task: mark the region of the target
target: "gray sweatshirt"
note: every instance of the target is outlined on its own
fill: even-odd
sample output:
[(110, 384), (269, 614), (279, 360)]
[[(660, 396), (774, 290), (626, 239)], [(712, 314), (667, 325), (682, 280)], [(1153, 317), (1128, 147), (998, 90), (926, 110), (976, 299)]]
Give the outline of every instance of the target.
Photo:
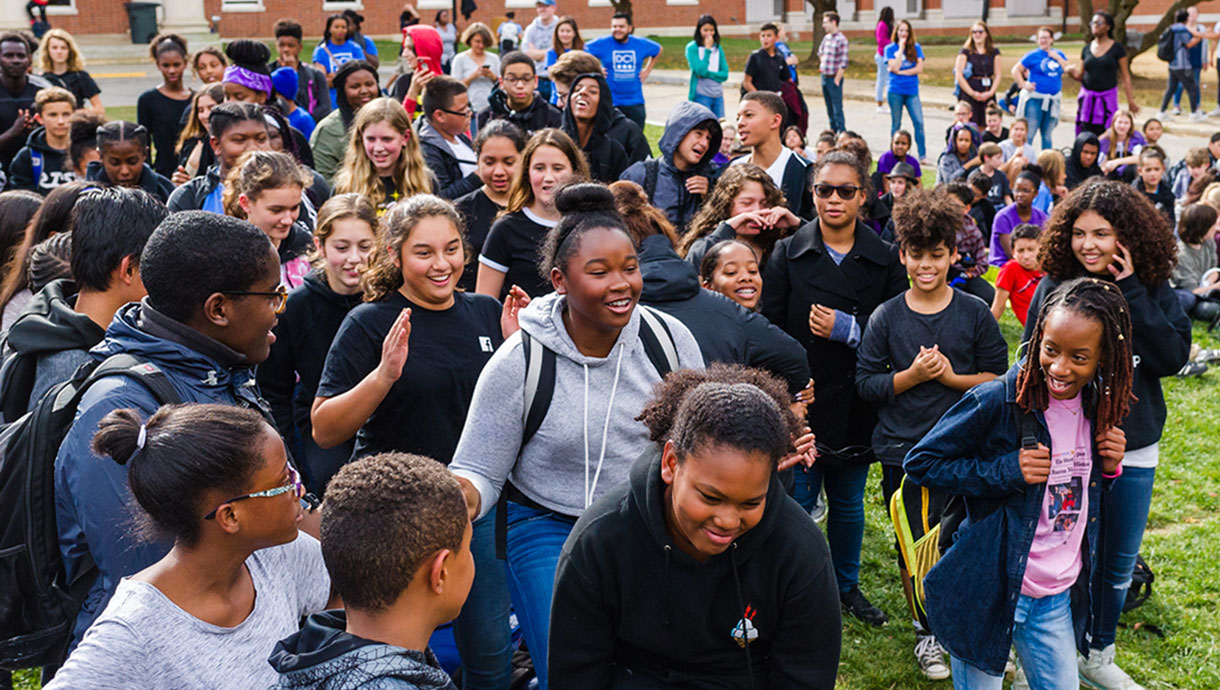
[[(632, 464), (650, 443), (645, 425), (635, 420), (661, 377), (648, 358), (639, 337), (640, 321), (638, 306), (606, 359), (581, 355), (561, 321), (565, 297), (554, 293), (536, 298), (519, 315), (520, 328), (557, 354), (555, 391), (547, 414), (532, 440), (522, 449), (525, 365), (520, 334), (513, 335), (496, 351), (479, 376), (465, 425), (449, 470), (473, 483), (481, 495), (481, 516), (493, 508), (507, 479), (537, 504), (566, 515), (579, 516), (590, 503), (627, 479)], [(681, 368), (703, 368), (699, 346), (684, 324), (656, 310), (672, 334)]]

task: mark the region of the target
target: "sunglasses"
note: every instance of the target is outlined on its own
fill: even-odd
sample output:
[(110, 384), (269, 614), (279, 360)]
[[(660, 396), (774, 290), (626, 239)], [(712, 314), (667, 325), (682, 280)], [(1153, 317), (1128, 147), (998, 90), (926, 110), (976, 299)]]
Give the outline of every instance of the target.
[(856, 196), (864, 187), (853, 185), (843, 185), (815, 184), (812, 189), (818, 197), (824, 199), (829, 199), (837, 191), (840, 199), (849, 200)]
[(971, 33), (977, 35), (982, 35), (986, 34), (986, 30), (980, 29), (973, 29), (972, 28)]
[(281, 486), (260, 492), (256, 492), (232, 498), (223, 502), (204, 516), (205, 520), (214, 519), (219, 509), (225, 505), (246, 499), (262, 497), (272, 497), (281, 495), (294, 490), (296, 499), (300, 499), (304, 494), (304, 486), (301, 481), (299, 474), (292, 465), (288, 463), (287, 468), (289, 476), (288, 482)]

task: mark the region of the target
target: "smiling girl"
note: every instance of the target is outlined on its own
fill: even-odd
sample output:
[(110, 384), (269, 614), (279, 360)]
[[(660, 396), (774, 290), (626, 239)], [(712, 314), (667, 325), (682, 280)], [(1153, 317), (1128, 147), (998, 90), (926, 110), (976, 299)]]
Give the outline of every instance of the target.
[(706, 252), (713, 245), (728, 239), (736, 239), (752, 247), (760, 258), (760, 265), (764, 265), (775, 243), (803, 223), (788, 209), (782, 192), (763, 169), (751, 163), (728, 167), (692, 220), (689, 228), (676, 247), (679, 252), (698, 269)]
[(359, 109), (349, 137), (349, 143), (342, 167), (335, 177), (335, 193), (358, 193), (364, 195), (382, 211), (401, 199), (431, 192), (433, 185), (432, 176), (423, 159), (417, 138), (411, 127), (410, 117), (397, 101), (383, 97), (371, 101)]
[(227, 215), (246, 220), (267, 234), (279, 255), (281, 276), (280, 285), (290, 290), (300, 286), (312, 268), (307, 255), (313, 244), (306, 224), (297, 222), (301, 215), (304, 189), (313, 181), (310, 175), (288, 154), (269, 151), (252, 151), (243, 156), (225, 179), (223, 197), (224, 208)]
[[(1089, 655), (1081, 666), (1081, 676), (1091, 680), (1127, 678), (1114, 661), (1115, 632), (1145, 528), (1159, 456), (1159, 442), (1167, 415), (1160, 379), (1175, 374), (1188, 362), (1192, 327), (1168, 281), (1176, 256), (1176, 244), (1167, 221), (1140, 192), (1128, 185), (1111, 181), (1094, 181), (1077, 188), (1060, 203), (1043, 231), (1039, 259), (1045, 275), (1031, 300), (1031, 315), (1060, 283), (1079, 276), (1095, 276), (1120, 291), (1128, 304), (1133, 328), (1132, 347), (1135, 360), (1133, 390), (1137, 399), (1121, 423), (1128, 439), (1124, 472), (1104, 498), (1102, 532), (1096, 551), (1100, 576), (1093, 580), (1093, 617)], [(1025, 340), (1033, 336), (1033, 319), (1026, 325)], [(1117, 687), (1120, 683), (1106, 681), (1103, 685)]]
[(512, 286), (518, 286), (532, 297), (552, 291), (551, 280), (538, 270), (538, 247), (550, 229), (557, 225), (561, 215), (555, 204), (555, 194), (565, 182), (589, 178), (589, 169), (584, 157), (571, 138), (560, 130), (547, 128), (536, 133), (529, 140), (521, 157), (520, 167), (512, 181), (504, 211), (491, 227), (480, 253), (476, 289), (479, 293), (502, 298)]
[(209, 144), (212, 149), (216, 163), (203, 174), (192, 178), (173, 191), (166, 205), (173, 212), (188, 210), (203, 210), (224, 214), (224, 182), (242, 155), (249, 151), (269, 149), (267, 127), (262, 108), (249, 103), (222, 103), (213, 108), (209, 116)]
[(700, 278), (702, 286), (706, 289), (720, 293), (749, 310), (753, 311), (757, 310), (762, 290), (762, 279), (757, 254), (753, 247), (738, 240), (724, 240), (712, 246), (703, 257), (700, 266)]
[(176, 34), (158, 34), (150, 43), (150, 55), (162, 77), (161, 84), (142, 93), (137, 100), (137, 121), (149, 131), (156, 154), (153, 168), (160, 174), (169, 178), (177, 166), (174, 144), (182, 127), (183, 113), (189, 106), (193, 91), (184, 85), (183, 80), (188, 53), (186, 39)]
[[(526, 144), (525, 135), (517, 126), (507, 120), (497, 119), (485, 124), (474, 141), (478, 167), (476, 172), (484, 183), (481, 187), (455, 200), (454, 204), (465, 220), (468, 241), (474, 253), (481, 250), (492, 225), (507, 203), (512, 181), (520, 169), (522, 154)], [(465, 291), (474, 291), (476, 287), (479, 262), (470, 260), (459, 283)]]
[(1047, 221), (1047, 215), (1033, 206), (1033, 201), (1041, 184), (1040, 170), (1035, 164), (1019, 173), (1013, 188), (1014, 203), (1007, 206), (997, 213), (993, 221), (991, 242), (989, 250), (990, 264), (1001, 268), (1014, 254), (1012, 246), (1011, 232), (1018, 225), (1028, 223), (1041, 227)]
[(190, 62), (192, 71), (204, 86), (221, 83), (227, 64), (226, 53), (216, 46), (206, 46), (195, 53)]

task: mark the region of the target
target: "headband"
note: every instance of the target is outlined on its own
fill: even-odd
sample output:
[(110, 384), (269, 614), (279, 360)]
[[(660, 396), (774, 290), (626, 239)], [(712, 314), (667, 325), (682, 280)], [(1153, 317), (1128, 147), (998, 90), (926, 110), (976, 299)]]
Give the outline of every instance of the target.
[(227, 83), (234, 83), (251, 89), (251, 90), (264, 92), (270, 97), (273, 92), (272, 79), (268, 76), (237, 65), (228, 66), (224, 73), (223, 81)]

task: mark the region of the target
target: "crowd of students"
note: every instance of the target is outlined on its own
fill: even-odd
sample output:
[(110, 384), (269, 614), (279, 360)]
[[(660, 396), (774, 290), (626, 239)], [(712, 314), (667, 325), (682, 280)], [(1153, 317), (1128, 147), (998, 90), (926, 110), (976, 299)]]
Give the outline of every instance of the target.
[[(1150, 508), (1166, 409), (1160, 378), (1203, 372), (1220, 353), (1191, 350), (1191, 317), (1216, 324), (1220, 135), (1173, 163), (1156, 143), (1161, 126), (1116, 109), (1101, 135), (1081, 130), (1069, 155), (1031, 145), (1031, 123), (978, 100), (960, 102), (930, 189), (923, 189), (924, 131), (896, 130), (878, 159), (832, 108), (829, 128), (807, 147), (801, 100), (774, 26), (763, 27), (731, 125), (714, 90), (728, 73), (714, 18), (701, 18), (686, 54), (692, 65), (690, 99), (671, 110), (655, 152), (643, 134), (643, 82), (661, 50), (616, 13), (610, 36), (584, 43), (574, 22), (543, 0), (529, 28), (467, 26), (457, 54), (450, 20), (404, 25), (400, 68), (382, 90), (373, 45), (354, 12), (329, 18), (311, 64), (301, 60), (303, 28), (288, 19), (276, 23), (276, 52), (245, 38), (191, 54), (181, 36), (157, 35), (149, 50), (164, 82), (140, 96), (139, 123), (108, 121), (71, 35), (53, 30), (36, 49), (23, 34), (0, 34), (0, 85), (25, 105), (0, 116), (0, 152), (11, 190), (0, 195), (5, 363), (0, 372), (0, 414), (14, 424), (67, 384), (85, 386), (53, 463), (55, 519), (65, 581), (84, 591), (62, 662), (43, 669), (51, 687), (216, 686), (455, 688), (507, 688), (519, 674), (513, 652), (526, 649), (538, 687), (833, 687), (838, 672), (843, 614), (880, 627), (891, 618), (860, 591), (868, 468), (881, 463), (880, 494), (888, 507), (910, 487), (924, 491), (933, 524), (952, 496), (964, 498), (965, 520), (930, 573), (896, 553), (921, 673), (966, 688), (999, 688), (1013, 649), (1029, 687), (1139, 687), (1115, 662), (1115, 633)], [(901, 21), (890, 57), (890, 105), (919, 106), (901, 94), (915, 38)], [(823, 89), (841, 88), (844, 45), (825, 43)], [(998, 324), (1009, 307), (1026, 331), (1014, 363)], [(160, 377), (90, 376), (116, 360)], [(47, 79), (29, 74), (37, 52)], [(446, 634), (457, 651), (436, 656)], [(187, 66), (204, 85), (185, 86)]]

